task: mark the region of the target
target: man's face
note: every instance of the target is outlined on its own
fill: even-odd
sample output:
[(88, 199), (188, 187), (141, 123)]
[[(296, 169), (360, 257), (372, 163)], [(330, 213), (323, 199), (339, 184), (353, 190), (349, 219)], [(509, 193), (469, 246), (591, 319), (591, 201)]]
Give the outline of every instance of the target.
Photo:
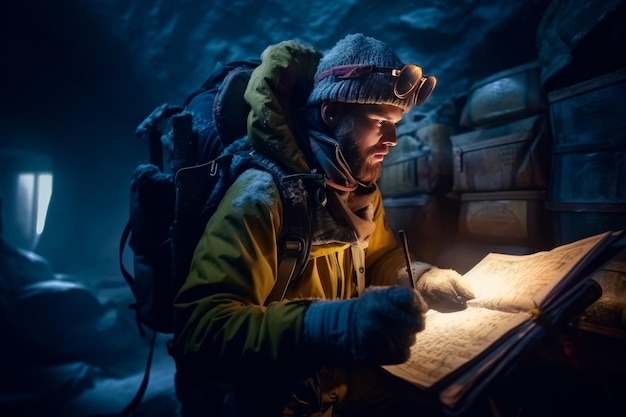
[(356, 179), (365, 184), (370, 184), (378, 180), (382, 171), (382, 162), (390, 147), (397, 144), (395, 125), (402, 119), (403, 113), (401, 108), (390, 105), (347, 104), (345, 108), (345, 114), (341, 118), (335, 134), (342, 151)]

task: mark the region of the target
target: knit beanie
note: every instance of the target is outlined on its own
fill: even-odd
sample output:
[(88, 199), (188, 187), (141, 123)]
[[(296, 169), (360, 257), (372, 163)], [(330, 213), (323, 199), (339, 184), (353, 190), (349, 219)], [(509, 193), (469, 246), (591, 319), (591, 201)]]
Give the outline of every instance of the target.
[(402, 100), (394, 95), (394, 83), (396, 78), (386, 74), (373, 73), (359, 78), (351, 79), (339, 79), (333, 75), (317, 80), (318, 75), (333, 67), (345, 65), (371, 65), (401, 69), (404, 65), (394, 52), (386, 46), (382, 41), (360, 34), (351, 34), (338, 41), (335, 46), (326, 53), (320, 61), (316, 73), (316, 81), (308, 100), (309, 105), (319, 104), (325, 101), (333, 101), (364, 104), (389, 104), (402, 108), (404, 113), (408, 112), (413, 104), (413, 93)]

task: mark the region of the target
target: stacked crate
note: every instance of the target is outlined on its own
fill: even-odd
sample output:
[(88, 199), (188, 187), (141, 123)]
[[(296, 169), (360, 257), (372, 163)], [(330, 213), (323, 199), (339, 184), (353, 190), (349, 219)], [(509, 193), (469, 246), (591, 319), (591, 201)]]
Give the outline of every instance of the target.
[(456, 219), (458, 211), (458, 201), (447, 197), (452, 185), (452, 155), (450, 137), (456, 130), (455, 118), (451, 114), (459, 117), (454, 105), (451, 101), (443, 107), (435, 114), (415, 120), (405, 120), (397, 127), (398, 143), (385, 158), (381, 176), (378, 182), (383, 196), (383, 201), (389, 225), (394, 231), (405, 230), (411, 242), (411, 249), (425, 261), (434, 252), (439, 244), (444, 245), (456, 232)]
[(562, 244), (608, 230), (626, 229), (626, 68), (569, 87), (548, 93), (553, 141), (553, 166), (549, 206), (554, 222), (554, 236), (557, 244)]
[(455, 131), (454, 126), (444, 123), (427, 122), (398, 126), (398, 145), (390, 149), (390, 153), (386, 156), (381, 177), (379, 184), (384, 195), (390, 198), (413, 196), (417, 194), (430, 195), (449, 190), (452, 180), (450, 135)]
[(459, 124), (466, 128), (466, 132), (451, 136), (453, 159), (453, 191), (460, 196), (461, 205), (458, 221), (459, 235), (464, 238), (497, 244), (518, 245), (540, 249), (553, 245), (549, 232), (550, 220), (545, 206), (547, 193), (549, 188), (551, 136), (547, 100), (540, 87), (540, 67), (536, 62), (530, 63), (497, 73), (474, 84), (470, 89)]
[[(626, 68), (548, 93), (553, 141), (552, 153), (553, 165), (548, 207), (553, 221), (553, 232), (555, 243), (564, 244), (591, 235), (611, 230), (626, 230), (626, 100)], [(602, 296), (584, 311), (579, 325), (584, 329), (620, 338), (626, 340), (626, 252), (623, 252), (591, 277), (602, 286)]]

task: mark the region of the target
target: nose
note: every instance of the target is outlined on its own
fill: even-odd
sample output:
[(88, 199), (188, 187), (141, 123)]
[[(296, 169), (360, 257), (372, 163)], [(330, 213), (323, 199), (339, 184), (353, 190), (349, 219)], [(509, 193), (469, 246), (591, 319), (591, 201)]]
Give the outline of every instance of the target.
[(388, 124), (390, 125), (385, 126), (381, 140), (382, 143), (387, 146), (392, 147), (396, 146), (398, 142), (395, 125), (392, 124)]

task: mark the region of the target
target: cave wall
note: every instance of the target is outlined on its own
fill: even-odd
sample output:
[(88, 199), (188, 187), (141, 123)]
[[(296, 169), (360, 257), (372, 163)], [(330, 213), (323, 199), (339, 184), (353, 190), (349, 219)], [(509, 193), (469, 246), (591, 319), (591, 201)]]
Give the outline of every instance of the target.
[[(55, 170), (54, 187), (47, 225), (36, 250), (60, 272), (118, 275), (117, 248), (128, 211), (128, 190), (130, 174), (136, 164), (147, 161), (147, 145), (134, 136), (135, 127), (158, 105), (166, 101), (178, 104), (201, 83), (216, 62), (258, 56), (267, 45), (291, 38), (325, 51), (347, 33), (362, 32), (387, 42), (404, 61), (420, 64), (426, 72), (440, 78), (436, 92), (418, 112), (428, 113), (455, 96), (463, 95), (474, 82), (492, 74), (539, 58), (537, 36), (545, 11), (553, 1), (533, 0), (524, 2), (459, 0), (398, 2), (394, 0), (385, 2), (347, 0), (332, 2), (315, 0), (308, 2), (243, 0), (230, 2), (161, 0), (152, 2), (91, 0), (62, 0), (55, 2), (9, 0), (3, 7), (1, 26), (3, 40), (1, 73), (0, 132), (1, 148), (26, 149), (50, 155)], [(617, 2), (601, 2), (606, 15)], [(576, 36), (576, 29), (568, 27), (567, 36)], [(579, 2), (594, 5), (600, 1)]]

